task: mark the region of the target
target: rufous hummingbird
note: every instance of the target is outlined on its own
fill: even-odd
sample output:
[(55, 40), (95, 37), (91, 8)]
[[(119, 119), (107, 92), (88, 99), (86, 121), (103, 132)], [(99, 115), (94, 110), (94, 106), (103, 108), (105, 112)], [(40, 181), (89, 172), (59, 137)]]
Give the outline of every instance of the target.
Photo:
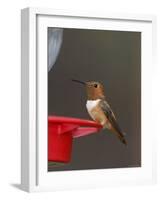
[(125, 139), (124, 134), (120, 128), (118, 124), (115, 116), (110, 106), (106, 100), (105, 97), (104, 93), (104, 89), (103, 85), (99, 82), (95, 81), (89, 81), (85, 82), (78, 80), (73, 79), (71, 80), (84, 85), (85, 85), (87, 94), (87, 98), (86, 107), (88, 112), (92, 119), (103, 126), (103, 128), (107, 128), (108, 129), (112, 132), (115, 133), (120, 140), (120, 141), (126, 145), (127, 143)]

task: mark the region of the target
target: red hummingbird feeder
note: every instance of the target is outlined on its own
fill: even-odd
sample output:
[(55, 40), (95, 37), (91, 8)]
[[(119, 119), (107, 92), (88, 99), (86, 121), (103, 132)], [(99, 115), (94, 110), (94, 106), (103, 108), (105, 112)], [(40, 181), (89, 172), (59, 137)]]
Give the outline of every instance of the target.
[(73, 139), (95, 133), (97, 133), (102, 127), (101, 125), (93, 121), (75, 118), (63, 117), (53, 116), (49, 116), (48, 119), (48, 161), (54, 163), (66, 163), (70, 162), (72, 150), (72, 147)]

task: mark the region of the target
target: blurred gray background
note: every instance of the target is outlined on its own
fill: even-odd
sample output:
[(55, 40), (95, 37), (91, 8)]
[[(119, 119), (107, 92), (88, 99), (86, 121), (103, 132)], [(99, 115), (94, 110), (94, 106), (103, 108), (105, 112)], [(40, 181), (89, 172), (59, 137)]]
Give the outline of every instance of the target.
[(48, 115), (54, 115), (88, 119), (90, 119), (85, 106), (86, 102), (86, 95), (84, 87), (71, 81), (72, 78), (86, 81), (93, 80), (102, 82), (105, 88), (107, 99), (116, 115), (118, 121), (121, 128), (126, 133), (126, 137), (128, 144), (126, 148), (116, 137), (114, 134), (107, 130), (103, 130), (96, 134), (91, 135), (75, 139), (73, 143), (72, 159), (69, 164), (59, 167), (49, 168), (49, 171), (67, 170), (94, 169), (132, 167), (137, 167), (141, 166), (141, 36), (140, 32), (109, 31), (93, 30), (67, 29), (63, 29), (63, 40), (59, 55), (54, 66), (48, 73)]

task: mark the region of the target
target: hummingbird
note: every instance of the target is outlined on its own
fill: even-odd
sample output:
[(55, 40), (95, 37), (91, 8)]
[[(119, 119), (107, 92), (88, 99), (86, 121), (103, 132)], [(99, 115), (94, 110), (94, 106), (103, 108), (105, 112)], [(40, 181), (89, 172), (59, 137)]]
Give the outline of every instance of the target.
[(100, 82), (94, 81), (88, 81), (86, 82), (78, 80), (72, 79), (72, 81), (82, 84), (85, 86), (87, 95), (86, 107), (89, 114), (92, 119), (96, 122), (102, 125), (103, 128), (106, 129), (110, 130), (113, 133), (119, 138), (122, 143), (126, 145), (127, 143), (125, 139), (124, 134), (120, 128), (116, 119), (116, 117), (109, 104), (106, 99), (103, 86)]

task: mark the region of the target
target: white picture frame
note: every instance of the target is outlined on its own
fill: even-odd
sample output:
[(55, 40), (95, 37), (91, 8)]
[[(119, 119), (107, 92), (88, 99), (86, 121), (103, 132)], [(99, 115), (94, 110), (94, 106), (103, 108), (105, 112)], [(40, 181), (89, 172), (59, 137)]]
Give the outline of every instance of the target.
[[(36, 191), (50, 191), (66, 189), (83, 188), (89, 188), (104, 187), (116, 185), (120, 185), (151, 184), (156, 182), (155, 133), (151, 134), (153, 129), (152, 106), (151, 98), (152, 92), (152, 86), (149, 80), (152, 75), (152, 71), (155, 63), (156, 33), (156, 21), (155, 16), (149, 15), (144, 15), (118, 14), (98, 12), (93, 13), (80, 11), (67, 11), (39, 8), (24, 8), (21, 14), (21, 46), (22, 48), (21, 63), (22, 68), (21, 73), (21, 133), (21, 187), (23, 190), (31, 192)], [(138, 168), (88, 170), (64, 171), (60, 172), (48, 173), (47, 169), (47, 48), (43, 48), (47, 46), (47, 27), (56, 27), (81, 28), (107, 30), (140, 31), (142, 35), (141, 45), (142, 45), (141, 53), (142, 77), (142, 166)], [(42, 104), (46, 106), (41, 106)]]

